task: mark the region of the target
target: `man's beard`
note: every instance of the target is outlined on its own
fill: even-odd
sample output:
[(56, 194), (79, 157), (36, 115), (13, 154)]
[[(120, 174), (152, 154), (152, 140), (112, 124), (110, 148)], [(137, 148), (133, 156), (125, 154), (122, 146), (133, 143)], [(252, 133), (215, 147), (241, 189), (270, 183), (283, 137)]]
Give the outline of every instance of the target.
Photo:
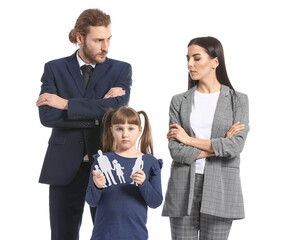
[(107, 51), (102, 51), (101, 53), (93, 54), (95, 55), (91, 54), (91, 53), (88, 49), (86, 43), (86, 41), (84, 41), (83, 50), (83, 54), (86, 60), (87, 59), (89, 62), (94, 63), (101, 63), (105, 61), (106, 57), (102, 58), (99, 56), (98, 58), (98, 55), (103, 54), (107, 54)]

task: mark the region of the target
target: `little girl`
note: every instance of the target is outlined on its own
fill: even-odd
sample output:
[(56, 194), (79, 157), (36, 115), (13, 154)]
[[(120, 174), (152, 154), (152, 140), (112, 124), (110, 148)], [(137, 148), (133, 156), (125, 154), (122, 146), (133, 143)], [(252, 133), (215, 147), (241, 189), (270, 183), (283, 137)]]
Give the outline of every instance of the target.
[[(146, 227), (147, 217), (147, 207), (156, 208), (161, 205), (163, 199), (162, 195), (161, 180), (161, 171), (162, 161), (153, 157), (153, 150), (151, 130), (148, 118), (144, 111), (137, 112), (133, 109), (128, 107), (122, 107), (117, 110), (109, 110), (104, 117), (104, 126), (102, 139), (103, 153), (99, 149), (98, 154), (94, 155), (95, 161), (92, 168), (86, 195), (86, 200), (89, 205), (96, 208), (96, 212), (93, 231), (91, 240), (115, 240), (144, 240), (148, 239), (148, 232)], [(143, 133), (142, 132), (140, 113), (144, 116), (145, 121)], [(138, 150), (136, 144), (140, 136), (140, 147), (141, 151)], [(135, 166), (139, 166), (137, 170)], [(115, 167), (117, 162), (117, 168)]]

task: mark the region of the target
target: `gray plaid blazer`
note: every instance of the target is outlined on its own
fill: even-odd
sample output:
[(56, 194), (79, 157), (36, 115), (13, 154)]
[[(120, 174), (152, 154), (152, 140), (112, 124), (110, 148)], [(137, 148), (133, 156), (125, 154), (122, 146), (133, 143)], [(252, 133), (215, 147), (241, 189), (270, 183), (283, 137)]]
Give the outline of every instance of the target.
[[(231, 90), (229, 87), (222, 85), (220, 95), (218, 100), (213, 122), (211, 136), (212, 146), (216, 157), (207, 158), (204, 175), (203, 197), (201, 207), (201, 213), (227, 218), (236, 219), (244, 218), (244, 206), (240, 178), (240, 154), (243, 148), (249, 129), (249, 120), (248, 99), (247, 95)], [(201, 152), (200, 149), (182, 144), (175, 139), (170, 139), (169, 144), (170, 153), (173, 160), (171, 167), (171, 171), (162, 214), (164, 216), (177, 217), (188, 216), (192, 215), (192, 206), (194, 189), (195, 169), (195, 161)], [(170, 124), (176, 123), (183, 127), (190, 136), (194, 137), (194, 133), (190, 126), (190, 116), (196, 87), (194, 87), (184, 93), (176, 95), (172, 98), (169, 112), (170, 120)], [(233, 124), (239, 121), (245, 125), (245, 129), (241, 131), (231, 138), (225, 138), (227, 132)]]

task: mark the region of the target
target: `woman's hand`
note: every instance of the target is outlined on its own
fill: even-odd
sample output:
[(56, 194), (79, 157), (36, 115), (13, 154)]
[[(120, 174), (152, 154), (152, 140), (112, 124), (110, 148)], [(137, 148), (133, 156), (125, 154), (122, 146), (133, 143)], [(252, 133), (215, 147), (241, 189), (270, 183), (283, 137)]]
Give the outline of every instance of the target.
[(94, 169), (93, 171), (93, 180), (96, 187), (100, 189), (104, 188), (104, 187), (106, 184), (106, 179), (103, 173), (100, 173), (96, 175)]
[(226, 136), (226, 138), (231, 138), (237, 133), (240, 131), (244, 130), (245, 126), (246, 125), (240, 124), (240, 122), (238, 122), (233, 125), (231, 127), (227, 133)]
[(197, 159), (205, 158), (210, 157), (216, 156), (215, 155), (213, 152), (203, 151), (198, 155)]
[(143, 184), (144, 180), (145, 182), (146, 177), (145, 173), (141, 170), (139, 170), (135, 172), (131, 177), (135, 183), (139, 184), (139, 185)]
[(181, 142), (186, 145), (190, 145), (191, 138), (180, 125), (176, 124), (173, 124), (169, 126), (170, 129), (167, 135), (167, 139), (174, 138), (180, 142)]

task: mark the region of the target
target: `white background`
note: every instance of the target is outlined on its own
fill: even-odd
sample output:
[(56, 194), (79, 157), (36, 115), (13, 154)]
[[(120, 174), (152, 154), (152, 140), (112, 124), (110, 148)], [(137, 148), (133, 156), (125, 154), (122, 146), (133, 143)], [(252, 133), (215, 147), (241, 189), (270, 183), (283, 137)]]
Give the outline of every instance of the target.
[[(0, 238), (6, 240), (15, 239), (50, 240), (48, 205), (48, 185), (38, 184), (38, 179), (51, 130), (41, 125), (38, 116), (38, 110), (35, 103), (40, 91), (40, 80), (45, 62), (54, 59), (71, 55), (77, 48), (68, 41), (68, 34), (81, 12), (87, 8), (100, 8), (111, 16), (113, 37), (108, 57), (129, 62), (133, 68), (133, 84), (130, 105), (137, 110), (146, 110), (151, 120), (154, 138), (155, 156), (164, 160), (164, 166), (162, 171), (163, 193), (165, 194), (169, 174), (171, 159), (167, 148), (168, 110), (171, 97), (186, 90), (187, 84), (186, 52), (188, 43), (192, 38), (202, 36), (214, 36), (223, 43), (228, 73), (235, 90), (248, 94), (250, 105), (250, 131), (242, 156), (241, 171), (247, 219), (234, 222), (229, 239), (239, 240), (250, 239), (288, 239), (288, 160), (287, 152), (288, 148), (288, 66), (289, 46), (288, 26), (289, 18), (285, 0), (204, 1), (118, 0), (47, 1), (7, 1), (0, 11), (1, 48), (1, 92), (0, 96), (1, 112), (1, 155), (0, 182), (1, 186), (0, 209), (1, 227)], [(170, 239), (169, 219), (161, 216), (162, 206), (155, 210), (149, 210), (148, 227), (150, 239)], [(89, 239), (92, 228), (88, 209), (86, 205), (81, 232), (81, 239)]]

